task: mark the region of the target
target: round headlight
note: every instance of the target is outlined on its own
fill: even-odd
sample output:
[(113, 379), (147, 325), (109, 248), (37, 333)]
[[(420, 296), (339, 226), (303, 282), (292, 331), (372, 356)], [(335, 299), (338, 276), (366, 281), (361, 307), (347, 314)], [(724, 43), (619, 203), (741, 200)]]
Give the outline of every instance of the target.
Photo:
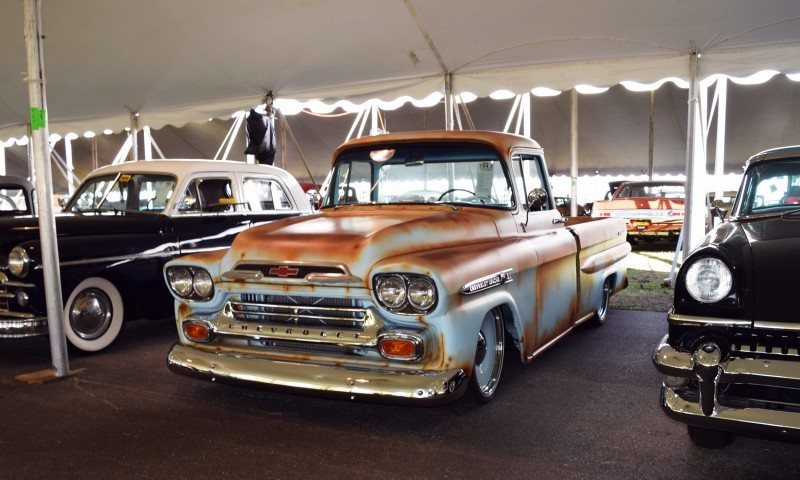
[(213, 281), (209, 272), (203, 269), (198, 269), (194, 272), (193, 279), (193, 287), (194, 291), (199, 297), (208, 298), (212, 296), (214, 289)]
[(14, 247), (10, 252), (8, 256), (8, 270), (14, 275), (20, 277), (24, 277), (27, 275), (29, 267), (30, 259), (26, 250), (21, 247)]
[(190, 271), (186, 268), (173, 268), (168, 271), (170, 286), (176, 294), (182, 297), (187, 297), (193, 292), (193, 277)]
[(732, 274), (730, 270), (722, 260), (712, 257), (706, 257), (693, 262), (689, 267), (686, 274), (685, 279), (687, 291), (695, 300), (705, 303), (714, 303), (726, 297), (732, 288)]
[(397, 275), (391, 275), (381, 280), (377, 290), (377, 294), (380, 301), (390, 308), (399, 308), (406, 302), (406, 284), (403, 278)]
[(408, 286), (408, 299), (410, 304), (415, 308), (419, 310), (426, 310), (434, 304), (436, 299), (436, 290), (431, 280), (424, 278), (418, 278), (411, 281)]

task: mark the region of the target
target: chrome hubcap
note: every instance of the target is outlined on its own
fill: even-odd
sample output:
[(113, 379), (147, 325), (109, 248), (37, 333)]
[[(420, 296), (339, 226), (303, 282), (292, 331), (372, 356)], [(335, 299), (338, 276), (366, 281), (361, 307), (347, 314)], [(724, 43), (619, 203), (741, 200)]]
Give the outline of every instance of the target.
[(112, 306), (110, 301), (106, 295), (101, 291), (97, 289), (90, 289), (82, 292), (77, 297), (72, 304), (69, 311), (69, 320), (71, 329), (81, 338), (85, 340), (93, 340), (98, 338), (106, 332), (111, 322), (112, 314)]

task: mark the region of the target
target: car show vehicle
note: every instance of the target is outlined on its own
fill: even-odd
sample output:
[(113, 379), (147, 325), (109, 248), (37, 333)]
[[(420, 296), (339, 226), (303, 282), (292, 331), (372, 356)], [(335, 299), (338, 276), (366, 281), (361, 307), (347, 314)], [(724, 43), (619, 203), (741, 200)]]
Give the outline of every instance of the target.
[(583, 322), (604, 323), (611, 295), (626, 286), (626, 256), (630, 251), (623, 219), (565, 218), (556, 210), (541, 147), (531, 139), (502, 133), (470, 131), (427, 131), (378, 135), (350, 141), (337, 149), (321, 210), (316, 215), (279, 221), (239, 233), (229, 250), (184, 256), (167, 263), (164, 274), (173, 294), (179, 340), (168, 353), (167, 366), (176, 373), (211, 380), (357, 399), (428, 405), (453, 401), (470, 389), (479, 402), (490, 401), (497, 392), (506, 351), (513, 345), (521, 362), (528, 363)]
[(8, 216), (29, 215), (36, 215), (34, 189), (33, 184), (25, 178), (14, 176), (8, 176), (4, 175), (0, 177), (0, 218)]
[(669, 417), (688, 425), (689, 437), (700, 447), (720, 448), (729, 443), (735, 434), (765, 437), (778, 440), (800, 440), (800, 323), (794, 301), (797, 290), (792, 280), (800, 270), (800, 155), (800, 147), (785, 147), (762, 152), (750, 158), (732, 210), (726, 220), (709, 233), (684, 261), (676, 278), (673, 308), (668, 313), (668, 333), (658, 344), (652, 360), (662, 376), (661, 406)]
[[(160, 160), (126, 163), (99, 168), (85, 179), (60, 214), (55, 216), (66, 337), (71, 345), (82, 351), (97, 351), (106, 348), (117, 338), (124, 320), (140, 318), (159, 319), (171, 315), (173, 302), (161, 276), (162, 266), (170, 259), (182, 254), (227, 248), (237, 233), (256, 225), (282, 218), (311, 213), (310, 205), (296, 180), (289, 173), (274, 167), (227, 161), (193, 160)], [(40, 250), (38, 217), (17, 217), (0, 218), (0, 338), (15, 338), (47, 334), (46, 294), (41, 259), (48, 253)]]
[(593, 217), (608, 217), (623, 218), (627, 223), (628, 238), (635, 242), (640, 239), (653, 240), (660, 238), (674, 241), (678, 239), (684, 221), (684, 212), (685, 184), (681, 181), (633, 181), (620, 183), (614, 191), (613, 196), (609, 199), (594, 202), (591, 213)]

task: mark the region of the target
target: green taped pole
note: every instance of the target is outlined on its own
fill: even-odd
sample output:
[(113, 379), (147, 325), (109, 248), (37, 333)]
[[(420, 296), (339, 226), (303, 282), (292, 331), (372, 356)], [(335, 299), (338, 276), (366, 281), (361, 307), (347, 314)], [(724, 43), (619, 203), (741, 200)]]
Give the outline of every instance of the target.
[(42, 109), (35, 107), (31, 107), (30, 111), (31, 127), (31, 131), (36, 131), (41, 129), (45, 127), (46, 123), (46, 111)]

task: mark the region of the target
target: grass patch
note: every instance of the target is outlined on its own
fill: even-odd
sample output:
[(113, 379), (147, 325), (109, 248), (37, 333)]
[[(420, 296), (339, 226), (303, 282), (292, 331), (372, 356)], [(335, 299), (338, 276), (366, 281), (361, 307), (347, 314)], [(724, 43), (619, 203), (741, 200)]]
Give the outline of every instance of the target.
[(648, 311), (667, 311), (673, 306), (673, 287), (663, 286), (664, 280), (669, 276), (669, 272), (627, 269), (628, 287), (612, 297), (610, 303), (610, 308), (617, 309)]

